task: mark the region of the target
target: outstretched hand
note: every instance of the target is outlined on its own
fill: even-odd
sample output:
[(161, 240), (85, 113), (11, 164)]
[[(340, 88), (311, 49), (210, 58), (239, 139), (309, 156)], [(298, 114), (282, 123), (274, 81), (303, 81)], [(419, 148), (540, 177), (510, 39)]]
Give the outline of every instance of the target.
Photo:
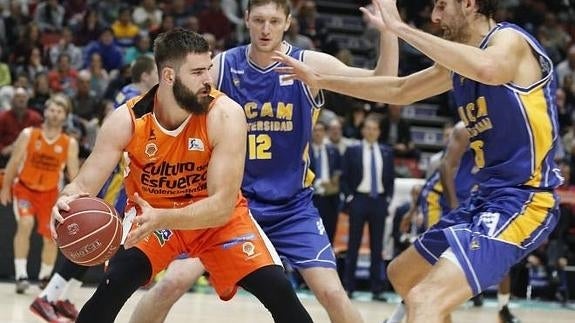
[(372, 0), (375, 9), (373, 13), (365, 8), (359, 8), (364, 14), (369, 21), (381, 31), (391, 30), (392, 32), (399, 26), (403, 23), (396, 4), (396, 0)]
[(294, 58), (279, 51), (275, 51), (275, 55), (271, 58), (274, 60), (280, 62), (283, 66), (276, 67), (275, 69), (278, 73), (283, 74), (283, 80), (291, 80), (295, 79), (299, 80), (303, 82), (312, 88), (319, 88), (318, 83), (319, 76), (310, 66)]
[(131, 223), (136, 223), (136, 227), (131, 230), (127, 236), (124, 246), (127, 249), (136, 245), (140, 241), (156, 230), (161, 229), (161, 222), (160, 224), (161, 217), (157, 209), (153, 208), (150, 204), (143, 199), (136, 193), (133, 199), (138, 205), (141, 211), (140, 215), (135, 216)]

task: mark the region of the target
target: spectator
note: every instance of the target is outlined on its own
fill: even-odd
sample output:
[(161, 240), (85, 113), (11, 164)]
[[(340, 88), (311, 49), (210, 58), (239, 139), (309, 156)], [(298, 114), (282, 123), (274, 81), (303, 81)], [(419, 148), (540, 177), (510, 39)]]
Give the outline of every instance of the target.
[(564, 86), (565, 77), (570, 75), (572, 79), (575, 78), (575, 43), (568, 48), (567, 57), (556, 66), (557, 79), (558, 79), (560, 86)]
[(23, 74), (27, 75), (28, 78), (32, 80), (35, 79), (37, 74), (42, 73), (48, 73), (48, 68), (43, 64), (42, 59), (42, 54), (39, 48), (36, 47), (31, 49), (30, 56), (26, 59), (25, 63), (16, 67), (16, 74), (20, 75)]
[(362, 104), (358, 101), (354, 101), (354, 105), (352, 107), (351, 112), (348, 116), (343, 126), (343, 135), (348, 138), (357, 139), (362, 139), (361, 132), (360, 128), (366, 117), (367, 113)]
[(127, 49), (124, 55), (124, 64), (130, 64), (137, 59), (140, 55), (149, 55), (153, 56), (151, 49), (150, 37), (146, 34), (141, 34), (136, 37), (135, 45)]
[(123, 48), (127, 48), (135, 44), (135, 39), (138, 34), (140, 30), (138, 26), (132, 22), (132, 13), (130, 8), (124, 7), (119, 11), (118, 18), (112, 25), (111, 27), (117, 44)]
[(64, 20), (65, 11), (64, 7), (59, 4), (58, 0), (46, 0), (40, 3), (39, 3), (35, 11), (35, 17), (34, 19), (38, 24), (39, 29), (43, 32), (51, 33), (56, 32), (61, 30), (63, 26)]
[(33, 91), (33, 96), (29, 99), (29, 107), (36, 111), (41, 115), (43, 115), (45, 106), (45, 102), (50, 98), (51, 94), (47, 73), (40, 73), (35, 76)]
[(293, 19), (290, 24), (289, 28), (284, 37), (287, 42), (294, 46), (307, 50), (314, 50), (314, 45), (311, 39), (304, 35), (300, 34), (299, 25), (297, 19)]
[(97, 41), (92, 41), (85, 49), (84, 66), (88, 66), (90, 62), (90, 59), (94, 53), (98, 53), (101, 56), (104, 69), (108, 72), (118, 69), (123, 65), (123, 57), (122, 50), (118, 46), (114, 44), (114, 35), (112, 29), (106, 28), (101, 33)]
[(57, 60), (61, 53), (66, 53), (70, 58), (71, 67), (77, 70), (81, 69), (83, 65), (83, 61), (82, 50), (72, 42), (73, 40), (73, 35), (72, 30), (68, 27), (64, 27), (61, 31), (61, 37), (59, 41), (55, 44), (51, 46), (49, 50), (49, 55), (50, 63), (53, 67), (57, 64)]
[(0, 45), (0, 88), (4, 86), (10, 85), (12, 82), (11, 70), (9, 66), (6, 61), (6, 57), (4, 54), (4, 47)]
[(83, 20), (88, 9), (88, 5), (87, 0), (68, 0), (63, 2), (65, 13), (64, 17), (65, 25), (72, 29), (74, 29), (81, 24)]
[(75, 95), (77, 87), (77, 71), (71, 67), (70, 62), (70, 57), (65, 53), (63, 53), (59, 56), (56, 67), (49, 72), (48, 76), (50, 88), (53, 92), (62, 92), (71, 97)]
[(341, 156), (343, 156), (348, 147), (356, 143), (355, 141), (349, 138), (344, 137), (343, 134), (341, 121), (337, 117), (328, 124), (326, 142), (336, 147), (338, 150)]
[(91, 77), (90, 87), (92, 92), (94, 92), (97, 97), (102, 97), (110, 81), (110, 77), (107, 71), (103, 68), (102, 61), (100, 54), (95, 52), (91, 55), (90, 63), (87, 69), (90, 73)]
[(232, 27), (230, 22), (223, 12), (220, 5), (220, 0), (209, 0), (209, 7), (198, 14), (199, 25), (201, 33), (210, 33), (215, 36), (217, 41), (222, 41), (228, 44), (231, 37)]
[(305, 0), (302, 4), (300, 9), (298, 18), (299, 22), (300, 29), (300, 33), (304, 35), (309, 37), (314, 43), (314, 47), (317, 48), (323, 49), (323, 45), (325, 44), (327, 35), (325, 25), (322, 20), (318, 18), (317, 10), (315, 1), (311, 0)]
[(398, 105), (388, 105), (388, 112), (381, 122), (381, 137), (379, 138), (381, 143), (387, 144), (393, 147), (394, 153), (397, 157), (417, 158), (418, 154), (415, 148), (415, 146), (411, 138), (411, 134), (409, 125), (407, 121), (401, 117), (401, 111), (402, 107)]
[(17, 1), (10, 1), (9, 7), (9, 11), (3, 17), (3, 22), (5, 27), (6, 43), (8, 47), (7, 54), (13, 50), (13, 46), (18, 43), (21, 35), (23, 34), (25, 27), (32, 20), (28, 15), (27, 10), (23, 11), (24, 6), (20, 5)]
[(24, 128), (32, 126), (40, 126), (42, 123), (42, 116), (35, 111), (28, 108), (29, 93), (25, 88), (19, 87), (14, 90), (14, 94), (11, 103), (11, 110), (0, 112), (0, 168), (4, 168), (13, 150), (13, 144), (19, 134)]
[(185, 0), (172, 0), (170, 8), (169, 15), (173, 17), (174, 21), (174, 26), (183, 27), (186, 22), (187, 18), (194, 15), (194, 13), (191, 7), (187, 5)]
[(102, 24), (100, 23), (98, 15), (98, 11), (89, 8), (86, 12), (82, 21), (78, 26), (75, 31), (74, 44), (78, 46), (82, 47), (86, 46), (93, 41), (96, 41), (100, 36), (104, 28)]
[(141, 30), (145, 30), (150, 31), (158, 29), (162, 20), (162, 11), (158, 8), (155, 0), (142, 0), (140, 5), (135, 8), (133, 12), (132, 16), (134, 23), (138, 25)]
[(378, 143), (378, 138), (380, 134), (379, 123), (377, 119), (370, 117), (363, 122), (362, 133), (364, 138), (360, 144), (349, 147), (344, 155), (341, 182), (341, 189), (349, 206), (349, 229), (348, 248), (345, 265), (345, 275), (344, 284), (350, 298), (352, 298), (355, 287), (356, 272), (359, 249), (363, 234), (364, 224), (368, 222), (370, 242), (370, 275), (372, 296), (372, 300), (387, 301), (381, 294), (383, 290), (383, 283), (381, 279), (383, 261), (382, 256), (384, 227), (390, 201), (393, 196), (394, 184), (394, 173), (393, 154), (391, 148)]
[(164, 14), (162, 18), (162, 21), (159, 29), (157, 29), (154, 31), (150, 32), (150, 40), (152, 44), (154, 43), (155, 39), (158, 35), (162, 33), (170, 30), (174, 28), (175, 26), (175, 19), (173, 16)]
[(91, 92), (91, 75), (87, 70), (83, 70), (78, 75), (77, 93), (71, 98), (73, 109), (73, 113), (83, 125), (86, 131), (86, 138), (82, 142), (89, 147), (93, 147), (99, 125), (99, 120), (102, 115), (102, 111), (99, 110), (101, 106), (98, 98), (92, 90)]
[(26, 60), (29, 58), (33, 48), (39, 48), (42, 54), (41, 57), (44, 57), (44, 46), (41, 41), (41, 33), (36, 23), (30, 22), (24, 28), (18, 42), (13, 49), (11, 63), (18, 65), (25, 64)]
[(314, 126), (313, 130), (311, 150), (311, 158), (310, 169), (314, 172), (315, 176), (313, 184), (314, 189), (313, 202), (319, 213), (330, 242), (333, 244), (336, 230), (340, 204), (339, 191), (339, 181), (341, 173), (341, 156), (336, 147), (326, 143), (326, 125), (318, 121)]

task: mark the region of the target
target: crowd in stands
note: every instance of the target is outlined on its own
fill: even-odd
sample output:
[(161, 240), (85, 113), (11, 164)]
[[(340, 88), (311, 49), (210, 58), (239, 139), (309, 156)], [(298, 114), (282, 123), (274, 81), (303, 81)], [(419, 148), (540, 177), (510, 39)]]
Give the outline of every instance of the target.
[[(242, 20), (247, 0), (0, 0), (0, 165), (0, 169), (5, 166), (12, 142), (23, 127), (40, 124), (45, 103), (51, 94), (61, 92), (69, 96), (74, 105), (67, 130), (79, 140), (83, 158), (88, 155), (102, 120), (114, 107), (114, 97), (121, 88), (130, 83), (130, 64), (141, 55), (151, 55), (154, 39), (161, 33), (176, 27), (188, 28), (202, 34), (209, 40), (214, 54), (249, 40)], [(539, 39), (554, 62), (559, 88), (556, 93), (561, 140), (561, 149), (556, 156), (565, 173), (573, 173), (575, 163), (575, 9), (565, 0), (502, 0), (495, 19), (514, 22), (524, 27)], [(396, 157), (417, 160), (420, 154), (411, 137), (409, 121), (402, 116), (401, 107), (361, 101), (335, 93), (325, 92), (326, 104), (320, 119), (325, 132), (325, 142), (335, 146), (342, 159), (347, 146), (362, 139), (362, 126), (367, 117), (377, 118), (381, 132), (379, 143), (390, 146)], [(312, 0), (292, 0), (292, 24), (285, 37), (287, 41), (301, 48), (324, 51), (335, 55), (346, 64), (353, 63), (353, 53), (329, 38), (326, 25), (318, 11), (318, 4)], [(546, 262), (550, 278), (557, 267), (575, 264), (575, 199), (566, 199), (562, 208), (562, 222), (555, 235), (559, 245), (550, 243), (543, 248), (555, 248), (552, 260)], [(398, 0), (404, 20), (428, 32), (440, 35), (441, 29), (430, 20), (432, 1)], [(428, 67), (431, 61), (406, 43), (400, 42), (400, 76)], [(364, 67), (371, 68), (377, 58), (377, 34), (367, 25), (361, 40), (372, 46)], [(455, 120), (456, 115), (451, 98), (447, 94), (431, 100), (441, 106), (440, 113)], [(539, 250), (547, 256), (537, 254), (527, 260), (530, 267), (544, 266), (549, 254)], [(572, 195), (575, 191), (575, 176), (567, 176), (562, 190)], [(369, 4), (364, 0), (349, 1), (359, 6)], [(338, 188), (330, 187), (323, 192), (333, 195)]]

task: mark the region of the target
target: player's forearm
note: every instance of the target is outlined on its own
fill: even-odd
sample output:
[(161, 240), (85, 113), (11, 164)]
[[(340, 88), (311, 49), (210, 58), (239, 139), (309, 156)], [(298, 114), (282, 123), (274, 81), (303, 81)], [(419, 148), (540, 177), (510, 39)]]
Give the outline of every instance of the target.
[(380, 32), (379, 47), (379, 55), (376, 67), (374, 71), (374, 76), (396, 76), (398, 73), (399, 57), (398, 38), (395, 34), (388, 32)]
[(234, 210), (236, 202), (237, 194), (233, 197), (214, 194), (209, 197), (193, 203), (183, 208), (171, 209), (164, 209), (164, 227), (168, 229), (193, 230), (220, 227), (228, 222)]
[(386, 76), (360, 77), (352, 77), (320, 74), (318, 77), (318, 87), (327, 90), (343, 94), (370, 101), (394, 104), (406, 104), (411, 102), (405, 100), (400, 92), (401, 82), (401, 78)]
[(449, 41), (417, 29), (406, 24), (401, 24), (396, 31), (398, 36), (440, 65), (463, 76), (480, 82), (489, 84), (489, 80), (483, 78), (484, 72), (490, 66), (495, 64), (485, 52), (477, 47), (472, 46)]

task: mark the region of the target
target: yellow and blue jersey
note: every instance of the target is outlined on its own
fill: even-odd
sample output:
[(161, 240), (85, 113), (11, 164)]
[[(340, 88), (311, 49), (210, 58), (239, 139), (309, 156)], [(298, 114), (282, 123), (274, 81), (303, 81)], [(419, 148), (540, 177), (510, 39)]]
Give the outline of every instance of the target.
[(553, 76), (553, 64), (538, 41), (521, 28), (509, 23), (500, 23), (488, 33), (480, 45), (480, 49), (485, 49), (495, 32), (504, 29), (512, 29), (521, 35), (530, 46), (541, 67), (542, 78), (527, 88), (511, 83), (494, 86), (473, 81), (455, 73), (452, 76), (454, 94), (460, 117), (471, 135), (470, 146), (474, 154), (474, 163), (477, 170), (475, 177), (481, 190), (487, 190), (506, 187), (525, 187), (539, 189), (552, 189), (561, 184), (561, 177), (553, 159), (557, 148), (558, 134), (557, 111), (554, 100), (556, 85)]
[[(418, 199), (418, 204), (424, 217), (424, 223), (428, 228), (437, 223), (440, 219), (451, 211), (448, 201), (444, 193), (439, 171), (435, 171), (426, 181), (422, 188), (420, 195)], [(477, 183), (473, 174), (473, 155), (471, 150), (467, 150), (461, 158), (458, 169), (456, 173), (454, 181), (457, 199), (459, 204), (463, 204), (470, 196), (473, 188)]]
[[(274, 70), (280, 63), (275, 63), (263, 69), (249, 59), (249, 45), (234, 48), (222, 53), (220, 57), (220, 67), (217, 88), (239, 103), (244, 109), (248, 124), (248, 133), (246, 161), (242, 190), (247, 198), (273, 204), (283, 203), (298, 196), (307, 197), (304, 191), (310, 188), (313, 180), (313, 174), (309, 169), (309, 148), (313, 126), (323, 102), (323, 95), (314, 98), (309, 87), (298, 80), (288, 80)], [(296, 59), (303, 60), (305, 51), (285, 43), (288, 47), (287, 54)]]

